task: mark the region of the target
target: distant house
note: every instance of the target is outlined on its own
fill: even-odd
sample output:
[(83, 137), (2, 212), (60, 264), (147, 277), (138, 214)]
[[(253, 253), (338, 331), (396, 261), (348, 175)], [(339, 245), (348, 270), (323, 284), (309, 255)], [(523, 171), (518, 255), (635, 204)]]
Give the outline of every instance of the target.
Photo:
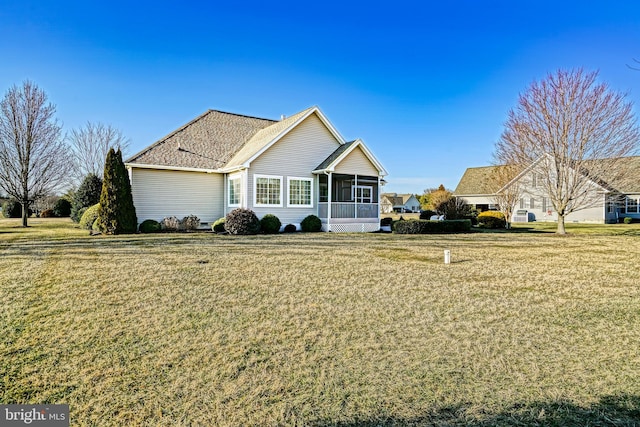
[[(492, 187), (491, 180), (492, 173), (500, 166), (471, 167), (466, 170), (453, 193), (456, 197), (464, 199), (471, 207), (480, 211), (500, 209), (496, 202), (496, 195), (498, 191), (508, 189), (508, 185), (519, 185), (521, 196), (516, 204), (512, 221), (516, 222), (527, 221), (557, 221), (557, 214), (554, 209), (548, 194), (543, 194), (541, 187), (541, 172), (537, 170), (535, 164), (528, 167), (511, 182), (501, 189)], [(617, 222), (621, 217), (640, 218), (640, 180), (632, 180), (623, 183), (606, 177), (590, 180), (589, 193), (585, 199), (590, 201), (590, 206), (572, 213), (565, 218), (566, 222), (580, 222), (603, 223)], [(640, 157), (627, 157), (622, 160), (628, 162), (630, 167), (637, 170), (640, 166)]]
[(381, 197), (381, 213), (391, 213), (396, 212), (400, 213), (411, 212), (420, 212), (420, 203), (414, 194), (383, 193)]
[(277, 215), (283, 224), (298, 224), (311, 213), (321, 218), (324, 231), (375, 231), (379, 229), (379, 200), (385, 169), (361, 139), (346, 141), (316, 105), (280, 121), (210, 110), (128, 159), (126, 165), (130, 172), (134, 202), (139, 222), (148, 219), (161, 220), (165, 217), (195, 215), (206, 225), (239, 207), (251, 209), (260, 217), (268, 213)]

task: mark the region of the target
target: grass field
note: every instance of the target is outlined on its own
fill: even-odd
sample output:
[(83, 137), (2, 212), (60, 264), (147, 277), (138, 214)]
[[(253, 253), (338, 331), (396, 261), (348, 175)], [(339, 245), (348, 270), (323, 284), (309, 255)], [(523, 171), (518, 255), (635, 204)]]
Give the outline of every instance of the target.
[[(555, 236), (553, 224), (537, 224), (511, 232), (413, 236), (385, 234), (298, 234), (239, 237), (213, 235), (209, 233), (91, 237), (64, 220), (34, 220), (26, 231), (14, 220), (0, 220), (0, 403), (69, 403), (72, 426), (242, 426), (246, 425), (377, 426), (413, 425), (640, 426), (640, 225), (589, 226), (568, 224), (569, 237)], [(452, 264), (443, 264), (443, 249), (451, 250)]]

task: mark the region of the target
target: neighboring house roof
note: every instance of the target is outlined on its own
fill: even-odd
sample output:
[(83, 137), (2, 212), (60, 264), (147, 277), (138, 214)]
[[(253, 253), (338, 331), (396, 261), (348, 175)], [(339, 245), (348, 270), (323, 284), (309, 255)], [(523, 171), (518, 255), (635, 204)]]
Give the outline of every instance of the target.
[(463, 195), (474, 195), (495, 194), (498, 189), (492, 183), (490, 178), (496, 169), (502, 166), (486, 166), (484, 167), (473, 167), (466, 170), (453, 193), (453, 194), (458, 196)]
[(410, 199), (415, 196), (409, 193), (405, 194), (386, 193), (381, 194), (381, 198), (386, 199), (394, 206), (402, 206), (409, 202)]
[(260, 130), (280, 122), (213, 110), (209, 110), (203, 114), (140, 152), (127, 159), (126, 163), (161, 166), (208, 169), (216, 169), (224, 166), (239, 149)]
[[(492, 187), (491, 175), (497, 169), (505, 166), (487, 166), (467, 168), (453, 194), (457, 196), (472, 195), (487, 195), (494, 194), (500, 189)], [(621, 177), (612, 165), (612, 168), (604, 168), (600, 167), (599, 169), (609, 170), (612, 172), (599, 177), (593, 181), (604, 189), (610, 191), (615, 191), (627, 194), (640, 193), (640, 181), (635, 174), (628, 174), (624, 177)], [(631, 171), (640, 170), (640, 155), (616, 159), (616, 167)], [(598, 160), (598, 162), (613, 162), (608, 159)], [(519, 176), (527, 172), (530, 167), (524, 170)]]

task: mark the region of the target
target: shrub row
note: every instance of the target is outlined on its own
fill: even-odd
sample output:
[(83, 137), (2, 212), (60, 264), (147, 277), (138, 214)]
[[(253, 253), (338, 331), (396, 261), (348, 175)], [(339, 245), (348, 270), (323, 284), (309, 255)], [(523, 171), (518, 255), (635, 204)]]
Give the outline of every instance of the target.
[[(251, 209), (237, 208), (230, 212), (226, 216), (215, 221), (212, 226), (213, 232), (226, 232), (237, 235), (248, 235), (261, 233), (268, 234), (274, 234), (279, 232), (282, 227), (282, 223), (276, 215), (268, 214), (259, 219)], [(303, 219), (300, 225), (302, 231), (309, 232), (316, 232), (321, 230), (322, 222), (316, 215), (309, 215)], [(287, 224), (284, 228), (284, 232), (288, 233), (297, 231), (295, 224)]]
[(395, 233), (400, 234), (428, 234), (451, 233), (460, 233), (469, 232), (471, 229), (471, 221), (467, 219), (461, 220), (447, 220), (441, 221), (419, 220), (408, 220), (395, 222), (393, 228)]

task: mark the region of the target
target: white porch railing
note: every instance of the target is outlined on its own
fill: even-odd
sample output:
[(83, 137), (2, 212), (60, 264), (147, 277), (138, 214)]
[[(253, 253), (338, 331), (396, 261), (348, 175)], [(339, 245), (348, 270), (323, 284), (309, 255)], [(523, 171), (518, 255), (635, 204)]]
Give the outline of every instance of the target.
[[(344, 202), (331, 202), (331, 218), (341, 219), (344, 218), (378, 218), (379, 212), (379, 203), (366, 203)], [(320, 218), (327, 218), (328, 208), (329, 203), (325, 202), (320, 202), (318, 212)]]

